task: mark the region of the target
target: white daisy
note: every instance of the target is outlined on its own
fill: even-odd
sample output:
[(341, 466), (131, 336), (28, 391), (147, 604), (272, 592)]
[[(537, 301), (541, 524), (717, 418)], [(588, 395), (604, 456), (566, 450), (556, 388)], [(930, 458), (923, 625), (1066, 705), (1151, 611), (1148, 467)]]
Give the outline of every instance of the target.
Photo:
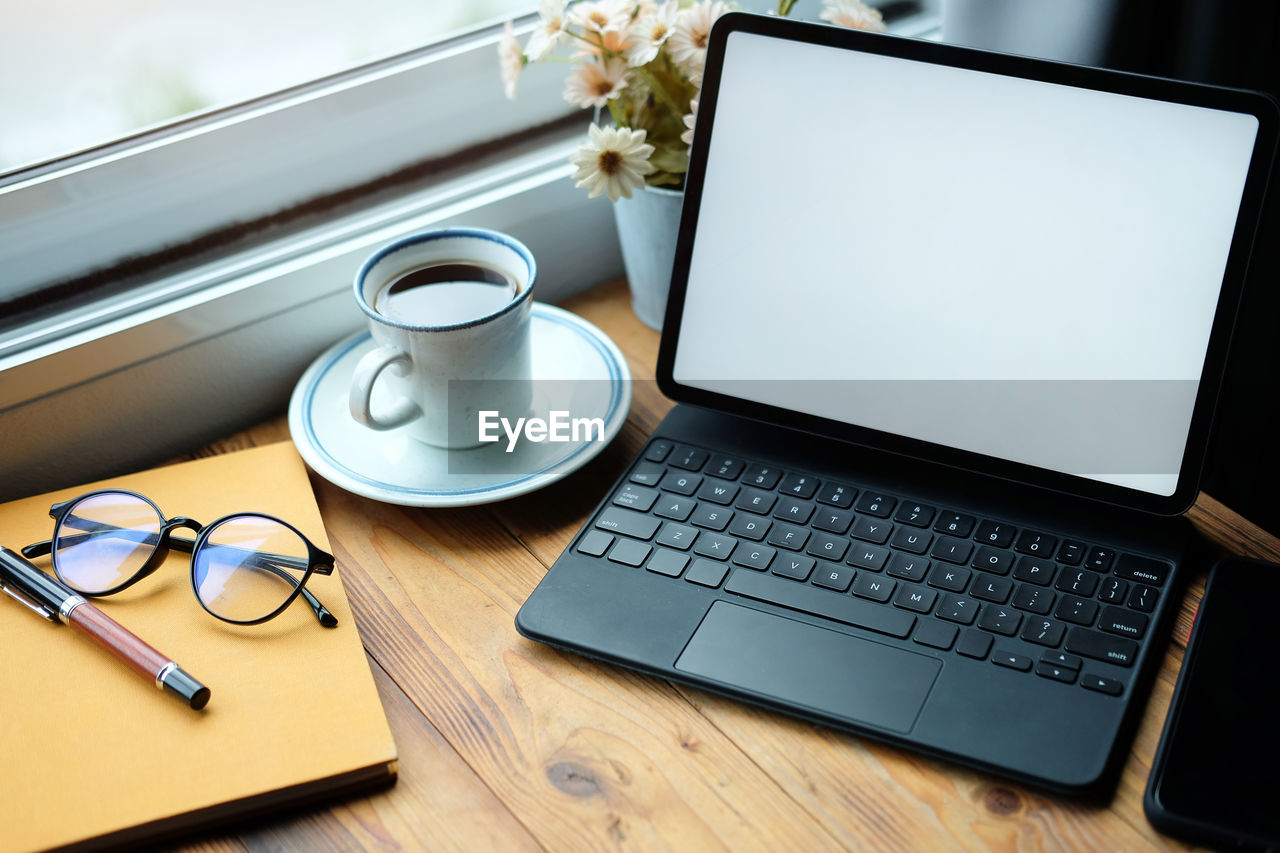
[(624, 54), (631, 46), (632, 42), (629, 29), (625, 31), (609, 31), (601, 33), (586, 33), (585, 40), (576, 40), (577, 48), (573, 58), (578, 59), (601, 55), (602, 49), (612, 54)]
[(569, 14), (568, 21), (572, 24), (594, 33), (625, 32), (631, 22), (632, 4), (626, 0), (595, 0), (595, 2), (582, 2), (575, 4)]
[(589, 129), (589, 139), (570, 160), (578, 168), (572, 177), (580, 188), (589, 188), (589, 197), (593, 198), (605, 192), (614, 203), (620, 198), (632, 198), (632, 190), (644, 187), (644, 176), (653, 172), (656, 168), (647, 160), (654, 150), (653, 146), (645, 143), (646, 131), (623, 128), (603, 128), (593, 124)]
[(500, 71), (507, 99), (515, 99), (517, 81), (525, 62), (525, 58), (517, 41), (514, 36), (512, 22), (508, 21), (505, 26), (503, 34), (498, 44), (499, 64)]
[(530, 61), (541, 61), (553, 52), (560, 42), (565, 30), (565, 8), (567, 0), (541, 0), (539, 11), (539, 22), (526, 44), (526, 53)]
[(667, 43), (667, 49), (670, 56), (685, 72), (693, 83), (700, 84), (707, 50), (709, 34), (716, 19), (728, 10), (726, 4), (717, 0), (702, 0), (691, 7), (680, 10), (676, 17), (675, 26)]
[(569, 103), (581, 108), (604, 107), (610, 99), (616, 97), (627, 84), (630, 78), (630, 73), (624, 60), (616, 57), (602, 62), (587, 62), (580, 65), (567, 77), (564, 97)]
[(693, 138), (695, 126), (699, 100), (696, 98), (690, 101), (691, 112), (683, 116), (683, 122), (688, 129), (681, 134), (681, 140), (687, 145), (691, 146)]
[(823, 0), (823, 9), (819, 17), (838, 26), (875, 32), (883, 32), (885, 28), (881, 12), (868, 6), (859, 0)]
[(653, 60), (674, 29), (678, 6), (673, 0), (668, 1), (648, 14), (636, 19), (629, 31), (631, 43), (626, 52), (628, 63), (633, 67), (642, 66)]

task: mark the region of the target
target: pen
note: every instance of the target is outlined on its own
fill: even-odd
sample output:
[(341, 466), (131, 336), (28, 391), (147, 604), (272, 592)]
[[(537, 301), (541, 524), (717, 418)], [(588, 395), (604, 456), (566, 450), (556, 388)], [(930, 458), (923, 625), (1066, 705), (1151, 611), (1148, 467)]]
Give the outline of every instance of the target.
[(183, 670), (174, 662), (116, 622), (79, 594), (68, 588), (17, 553), (0, 546), (0, 589), (50, 621), (59, 621), (83, 633), (139, 674), (154, 682), (156, 687), (179, 697), (194, 709), (203, 709), (210, 697), (210, 690)]

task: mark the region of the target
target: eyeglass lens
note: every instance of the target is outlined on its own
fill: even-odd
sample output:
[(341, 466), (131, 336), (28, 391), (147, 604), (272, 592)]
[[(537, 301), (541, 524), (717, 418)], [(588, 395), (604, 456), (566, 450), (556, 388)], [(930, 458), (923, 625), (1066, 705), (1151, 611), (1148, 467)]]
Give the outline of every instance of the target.
[(309, 554), (305, 541), (292, 529), (272, 519), (254, 515), (241, 515), (228, 518), (207, 531), (202, 545), (193, 557), (192, 569), (196, 593), (207, 609), (223, 619), (240, 622), (262, 619), (278, 610), (300, 585), (307, 569)]
[(98, 593), (115, 588), (137, 573), (156, 548), (163, 520), (151, 503), (126, 493), (105, 493), (87, 497), (74, 505), (63, 518), (55, 533), (54, 558), (58, 573), (64, 582), (81, 592)]

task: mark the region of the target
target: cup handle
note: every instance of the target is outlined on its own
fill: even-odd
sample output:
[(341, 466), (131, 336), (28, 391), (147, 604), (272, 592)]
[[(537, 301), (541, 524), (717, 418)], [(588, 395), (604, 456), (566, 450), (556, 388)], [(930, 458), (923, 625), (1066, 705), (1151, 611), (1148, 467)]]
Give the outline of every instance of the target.
[(381, 417), (374, 415), (370, 408), (370, 400), (374, 384), (383, 370), (389, 367), (402, 377), (411, 367), (411, 358), (397, 347), (384, 345), (365, 354), (356, 365), (349, 391), (349, 406), (352, 417), (360, 423), (374, 430), (387, 430), (399, 427), (418, 417), (421, 413), (419, 406), (410, 399), (402, 398), (392, 407), (392, 411)]

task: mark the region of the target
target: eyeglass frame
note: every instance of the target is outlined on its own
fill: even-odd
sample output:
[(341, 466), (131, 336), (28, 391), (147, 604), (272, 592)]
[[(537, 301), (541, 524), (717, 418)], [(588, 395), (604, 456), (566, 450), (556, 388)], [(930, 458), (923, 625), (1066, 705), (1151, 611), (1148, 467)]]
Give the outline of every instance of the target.
[[(259, 512), (238, 512), (225, 515), (206, 525), (186, 516), (168, 517), (151, 498), (131, 490), (118, 488), (96, 490), (52, 505), (48, 513), (54, 521), (54, 538), (30, 544), (21, 549), (22, 556), (32, 559), (49, 555), (54, 573), (62, 583), (86, 597), (105, 597), (123, 591), (156, 572), (169, 556), (171, 549), (190, 554), (190, 580), (194, 596), (203, 609), (212, 616), (229, 624), (244, 625), (260, 624), (278, 616), (301, 595), (323, 627), (332, 628), (338, 626), (338, 620), (305, 585), (313, 574), (331, 575), (335, 566), (334, 556), (318, 547), (293, 525), (273, 515)], [(201, 596), (196, 585), (196, 552), (207, 543), (209, 534), (224, 522), (239, 517), (262, 518), (277, 523), (296, 534), (306, 546), (308, 553), (306, 570), (293, 591), (274, 611), (257, 619), (247, 620), (230, 619), (211, 610)], [(103, 591), (91, 592), (81, 590), (63, 577), (59, 568), (55, 547), (61, 540), (61, 525), (74, 507), (87, 498), (120, 493), (139, 499), (153, 508), (161, 522), (152, 553), (137, 571), (121, 584)], [(178, 529), (188, 529), (197, 535), (191, 540), (171, 535)], [(266, 568), (292, 582), (296, 579), (269, 564)], [(282, 563), (296, 562), (296, 558), (279, 555)]]

